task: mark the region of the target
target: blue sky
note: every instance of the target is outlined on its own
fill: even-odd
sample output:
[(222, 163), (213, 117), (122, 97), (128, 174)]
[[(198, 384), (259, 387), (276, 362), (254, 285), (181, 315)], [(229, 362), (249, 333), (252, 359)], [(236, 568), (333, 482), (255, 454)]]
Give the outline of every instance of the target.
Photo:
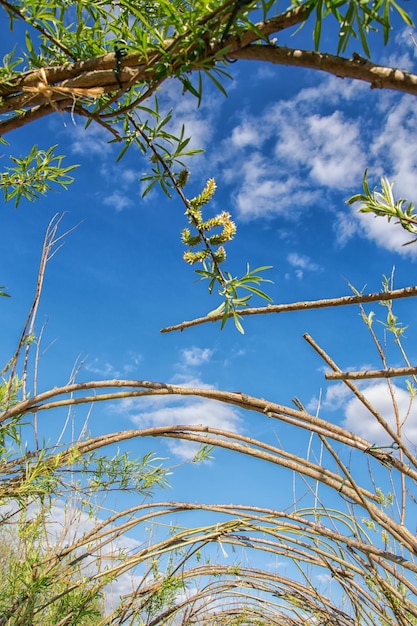
[[(67, 383), (75, 363), (82, 363), (77, 380), (133, 378), (244, 392), (291, 406), (294, 395), (314, 412), (321, 397), (320, 416), (342, 425), (377, 443), (384, 442), (371, 417), (346, 393), (342, 383), (325, 383), (322, 363), (302, 337), (308, 331), (343, 369), (379, 368), (378, 355), (355, 307), (244, 318), (245, 335), (238, 334), (231, 321), (222, 332), (216, 324), (198, 326), (180, 333), (160, 334), (163, 327), (206, 314), (218, 304), (182, 259), (181, 229), (186, 225), (182, 204), (155, 191), (142, 200), (139, 179), (147, 164), (133, 148), (116, 164), (118, 149), (100, 127), (92, 125), (85, 131), (82, 119), (57, 114), (10, 134), (1, 164), (8, 166), (7, 154), (26, 154), (34, 143), (45, 149), (57, 143), (68, 164), (80, 164), (68, 192), (58, 190), (33, 204), (23, 201), (17, 210), (10, 204), (3, 206), (0, 257), (0, 284), (6, 286), (12, 298), (0, 301), (1, 360), (4, 364), (12, 354), (33, 296), (42, 241), (47, 225), (56, 212), (64, 213), (63, 230), (75, 227), (49, 265), (38, 318), (38, 332), (44, 324), (38, 390)], [(380, 290), (382, 274), (390, 275), (394, 266), (396, 288), (415, 284), (417, 245), (401, 247), (409, 237), (399, 227), (360, 213), (344, 203), (349, 196), (360, 191), (365, 167), (373, 187), (383, 174), (395, 181), (395, 194), (416, 201), (417, 153), (414, 142), (417, 125), (416, 104), (411, 96), (369, 89), (368, 85), (297, 69), (239, 61), (228, 68), (234, 80), (226, 83), (228, 99), (207, 83), (201, 108), (171, 80), (158, 95), (163, 109), (174, 108), (173, 131), (185, 124), (192, 146), (206, 151), (189, 161), (190, 181), (184, 191), (191, 197), (200, 192), (208, 178), (215, 177), (218, 187), (211, 210), (229, 210), (239, 227), (234, 241), (229, 244), (225, 268), (233, 274), (243, 274), (248, 261), (251, 267), (272, 265), (266, 276), (274, 281), (266, 289), (276, 303), (350, 295), (348, 283), (370, 292)], [(258, 414), (244, 414), (233, 407), (202, 400), (168, 399), (129, 400), (94, 407), (88, 422), (92, 434), (171, 423), (205, 423), (276, 443), (301, 453), (307, 449), (309, 438)], [(292, 502), (293, 486), (288, 476), (275, 490), (277, 469), (221, 450), (214, 452), (215, 461), (204, 466), (184, 465), (173, 472), (172, 489), (161, 498), (194, 501), (257, 502), (261, 505), (280, 507)], [(417, 52), (408, 28), (401, 27), (385, 50), (379, 37), (373, 37), (372, 60), (415, 71)], [(129, 442), (127, 446), (135, 456), (151, 449), (180, 465), (194, 454), (188, 443), (151, 440)], [(362, 386), (381, 411), (388, 411), (388, 398), (375, 381)], [(415, 320), (416, 304), (410, 299), (395, 304), (400, 318), (407, 325)], [(53, 441), (61, 427), (47, 414), (40, 416), (42, 433)], [(410, 441), (417, 443), (417, 414), (414, 407), (408, 420)], [(407, 332), (410, 362), (417, 360), (413, 326)], [(82, 427), (88, 409), (80, 408), (74, 413), (75, 432)], [(403, 412), (407, 413), (408, 399), (401, 389), (397, 390)], [(403, 365), (398, 354), (393, 352), (392, 366)], [(334, 41), (324, 41), (329, 52), (335, 52)], [(382, 319), (385, 310), (375, 304), (373, 308)], [(12, 40), (6, 37), (2, 54)]]

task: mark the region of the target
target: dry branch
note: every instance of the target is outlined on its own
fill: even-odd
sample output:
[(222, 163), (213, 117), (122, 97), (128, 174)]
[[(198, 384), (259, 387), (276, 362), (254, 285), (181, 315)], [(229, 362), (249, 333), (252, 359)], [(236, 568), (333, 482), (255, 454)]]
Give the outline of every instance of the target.
[[(256, 307), (239, 310), (239, 316), (260, 315), (260, 314), (277, 313), (342, 306), (380, 301), (384, 301), (409, 297), (413, 297), (417, 295), (417, 286), (412, 286), (401, 289), (376, 293), (349, 296), (311, 301), (296, 302), (292, 303), (275, 305), (268, 305), (264, 307)], [(222, 313), (217, 315), (208, 315), (161, 329), (161, 333), (176, 331), (209, 322), (215, 322), (224, 318)], [(228, 316), (232, 317), (233, 313)]]
[[(103, 401), (118, 400), (125, 398), (138, 398), (153, 395), (176, 395), (201, 397), (233, 405), (246, 410), (258, 412), (270, 418), (279, 420), (307, 430), (322, 435), (371, 455), (385, 465), (392, 466), (405, 475), (417, 480), (417, 471), (411, 466), (404, 464), (396, 457), (379, 450), (372, 443), (353, 433), (337, 425), (310, 414), (304, 410), (300, 410), (239, 392), (234, 392), (186, 387), (158, 382), (135, 380), (121, 380), (114, 379), (102, 381), (90, 381), (86, 383), (76, 383), (62, 387), (57, 387), (25, 400), (10, 408), (0, 415), (0, 424), (17, 415), (56, 408), (85, 404), (92, 404)], [(83, 392), (94, 389), (95, 394), (73, 397), (78, 392)], [(100, 389), (108, 389), (107, 393), (95, 393)], [(55, 399), (64, 395), (71, 396), (61, 400)], [(113, 435), (108, 435), (109, 444)], [(114, 391), (123, 387), (125, 391)]]
[[(373, 406), (362, 392), (351, 382), (347, 379), (342, 380), (346, 385), (375, 418), (383, 429), (389, 436), (394, 443), (398, 447), (408, 460), (412, 466), (417, 467), (417, 460), (415, 456), (403, 440), (399, 433), (395, 432), (382, 414)], [(340, 369), (323, 348), (320, 347), (308, 333), (304, 333), (304, 338), (322, 358), (334, 371), (340, 373)]]
[(387, 378), (404, 376), (415, 375), (417, 374), (417, 367), (400, 367), (398, 368), (391, 368), (380, 370), (370, 370), (342, 372), (328, 372), (324, 375), (327, 380), (361, 380), (366, 379)]

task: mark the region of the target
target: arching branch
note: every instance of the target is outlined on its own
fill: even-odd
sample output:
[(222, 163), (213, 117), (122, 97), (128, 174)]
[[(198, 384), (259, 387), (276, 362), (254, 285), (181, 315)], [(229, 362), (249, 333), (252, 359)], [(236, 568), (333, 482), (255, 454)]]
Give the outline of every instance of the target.
[(228, 52), (228, 59), (241, 59), (267, 62), (280, 65), (318, 70), (332, 74), (340, 78), (348, 78), (369, 83), (372, 89), (390, 89), (410, 94), (417, 95), (417, 75), (400, 69), (375, 64), (355, 53), (351, 59), (320, 52), (259, 44), (253, 44)]

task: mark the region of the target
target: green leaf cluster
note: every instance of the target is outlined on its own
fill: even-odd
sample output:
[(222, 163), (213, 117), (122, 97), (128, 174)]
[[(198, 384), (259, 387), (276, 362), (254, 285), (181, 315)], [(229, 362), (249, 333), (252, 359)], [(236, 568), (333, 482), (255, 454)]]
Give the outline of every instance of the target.
[[(381, 178), (381, 191), (371, 191), (367, 179), (367, 169), (364, 174), (363, 183), (364, 193), (355, 194), (347, 200), (347, 204), (351, 205), (357, 202), (360, 203), (359, 212), (366, 213), (372, 213), (377, 217), (385, 217), (390, 221), (394, 218), (405, 230), (417, 235), (417, 214), (413, 203), (403, 199), (395, 201), (393, 193), (394, 183), (390, 183), (388, 179), (384, 177)], [(416, 238), (403, 245), (409, 245), (417, 240)]]
[(367, 56), (371, 55), (368, 40), (369, 31), (378, 31), (382, 30), (385, 44), (387, 44), (392, 27), (392, 11), (397, 12), (405, 23), (411, 27), (413, 24), (411, 17), (399, 4), (396, 0), (307, 0), (307, 2), (298, 2), (294, 3), (307, 7), (308, 11), (307, 17), (314, 13), (315, 19), (313, 34), (315, 49), (319, 49), (322, 33), (323, 20), (329, 16), (333, 16), (338, 24), (338, 54), (346, 51), (351, 39), (360, 40), (363, 49)]
[(87, 477), (87, 488), (96, 491), (104, 491), (115, 490), (136, 492), (149, 497), (156, 487), (165, 488), (169, 486), (167, 478), (170, 472), (157, 461), (167, 460), (156, 457), (153, 452), (149, 452), (141, 458), (131, 459), (128, 453), (122, 453), (118, 451), (112, 458), (97, 455), (92, 453), (84, 457), (81, 462), (81, 473)]
[[(203, 264), (203, 269), (195, 272), (201, 276), (201, 279), (210, 279), (209, 292), (211, 293), (216, 283), (221, 284), (218, 293), (224, 299), (219, 306), (208, 314), (209, 317), (222, 315), (221, 329), (223, 329), (229, 317), (233, 317), (234, 322), (237, 329), (241, 334), (245, 334), (241, 321), (240, 310), (248, 306), (254, 294), (269, 302), (273, 302), (270, 296), (260, 289), (258, 285), (265, 282), (271, 283), (272, 281), (257, 274), (271, 268), (271, 266), (262, 266), (251, 270), (247, 264), (247, 271), (241, 278), (235, 277), (227, 272), (220, 278), (213, 263), (210, 269), (204, 261)], [(240, 295), (239, 289), (248, 292), (244, 295)]]
[(54, 154), (54, 150), (57, 146), (53, 146), (47, 150), (40, 150), (35, 144), (28, 155), (23, 157), (9, 157), (16, 167), (8, 167), (0, 176), (0, 185), (3, 189), (5, 202), (14, 199), (17, 208), (22, 198), (33, 201), (53, 189), (52, 184), (58, 185), (65, 189), (75, 180), (70, 174), (78, 165), (64, 167), (62, 163), (64, 156)]

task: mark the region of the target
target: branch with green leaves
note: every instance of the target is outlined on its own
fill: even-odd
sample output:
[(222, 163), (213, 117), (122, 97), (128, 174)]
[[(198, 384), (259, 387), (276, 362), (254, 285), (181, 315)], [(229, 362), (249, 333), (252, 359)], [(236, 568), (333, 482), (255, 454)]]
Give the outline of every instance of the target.
[[(389, 222), (394, 219), (396, 223), (400, 224), (404, 229), (413, 234), (417, 235), (417, 215), (414, 204), (404, 199), (395, 200), (393, 193), (394, 183), (390, 183), (386, 177), (381, 178), (381, 191), (371, 191), (367, 179), (367, 171), (365, 171), (363, 182), (364, 193), (355, 194), (347, 200), (348, 206), (359, 202), (359, 212), (366, 213), (371, 213), (378, 217), (386, 217)], [(402, 245), (408, 245), (417, 241), (417, 236), (416, 238)]]
[[(212, 294), (215, 284), (219, 286), (218, 292), (224, 301), (209, 315), (222, 315), (221, 330), (231, 316), (239, 332), (244, 333), (239, 312), (248, 306), (250, 300), (255, 295), (271, 302), (271, 298), (259, 288), (259, 284), (270, 281), (257, 274), (270, 268), (270, 266), (263, 266), (251, 271), (248, 264), (246, 273), (240, 278), (234, 277), (228, 272), (223, 272), (220, 266), (226, 259), (225, 244), (233, 239), (237, 228), (229, 212), (223, 211), (207, 219), (203, 218), (202, 208), (212, 200), (216, 189), (215, 179), (209, 179), (201, 193), (189, 200), (185, 195), (182, 188), (187, 184), (189, 173), (181, 159), (197, 152), (185, 150), (189, 139), (184, 139), (182, 133), (179, 141), (162, 128), (170, 121), (170, 114), (158, 122), (155, 130), (151, 130), (147, 123), (139, 124), (130, 113), (128, 119), (133, 131), (128, 130), (130, 143), (136, 142), (144, 154), (147, 148), (152, 153), (153, 173), (145, 176), (140, 180), (149, 183), (142, 195), (147, 194), (157, 182), (169, 197), (171, 190), (175, 190), (186, 208), (185, 213), (190, 226), (183, 229), (181, 234), (182, 242), (188, 247), (182, 258), (190, 265), (201, 263), (203, 268), (196, 271), (201, 280), (209, 279), (209, 293)], [(177, 146), (176, 150), (167, 149), (166, 144), (171, 147), (176, 140)], [(239, 290), (243, 290), (245, 295), (241, 295)], [(175, 166), (183, 168), (175, 170)], [(196, 232), (191, 232), (190, 227)]]
[[(410, 15), (395, 0), (379, 0), (373, 3), (350, 0), (309, 0), (289, 4), (283, 11), (278, 1), (263, 0), (262, 5), (232, 0), (190, 2), (155, 2), (120, 0), (120, 11), (116, 13), (103, 3), (80, 0), (76, 3), (49, 2), (40, 9), (38, 0), (31, 0), (24, 3), (0, 0), (12, 26), (17, 20), (27, 27), (24, 53), (18, 57), (14, 52), (5, 55), (0, 73), (0, 113), (4, 118), (0, 123), (0, 132), (5, 133), (50, 113), (63, 110), (88, 117), (98, 123), (116, 125), (120, 120), (119, 116), (149, 97), (166, 79), (175, 78), (201, 101), (203, 85), (202, 76), (206, 76), (225, 94), (222, 78), (229, 76), (224, 69), (225, 59), (250, 58), (296, 65), (300, 63), (300, 55), (309, 60), (310, 51), (288, 50), (270, 41), (270, 35), (297, 25), (311, 28), (316, 54), (316, 63), (308, 66), (326, 70), (328, 63), (319, 52), (324, 22), (333, 19), (339, 28), (338, 54), (344, 52), (352, 39), (358, 38), (366, 55), (370, 56), (368, 37), (370, 30), (381, 30), (386, 44), (392, 27), (392, 14), (396, 12), (406, 24), (411, 25)], [(384, 82), (381, 72), (374, 77), (374, 81), (382, 81), (378, 86), (414, 92), (417, 76), (383, 67), (388, 82)], [(366, 81), (375, 71), (370, 63), (364, 76), (363, 63), (336, 56), (334, 73)], [(263, 11), (263, 20), (254, 24), (250, 19), (251, 14), (259, 8)], [(198, 81), (192, 81), (190, 75), (197, 73)]]
[(14, 199), (16, 209), (22, 198), (33, 201), (53, 189), (52, 184), (58, 185), (65, 189), (75, 180), (69, 173), (79, 166), (75, 165), (64, 167), (62, 163), (64, 156), (54, 154), (56, 145), (46, 150), (39, 149), (35, 144), (28, 155), (23, 157), (9, 157), (15, 166), (6, 168), (4, 172), (0, 173), (0, 188), (3, 188), (5, 202)]

